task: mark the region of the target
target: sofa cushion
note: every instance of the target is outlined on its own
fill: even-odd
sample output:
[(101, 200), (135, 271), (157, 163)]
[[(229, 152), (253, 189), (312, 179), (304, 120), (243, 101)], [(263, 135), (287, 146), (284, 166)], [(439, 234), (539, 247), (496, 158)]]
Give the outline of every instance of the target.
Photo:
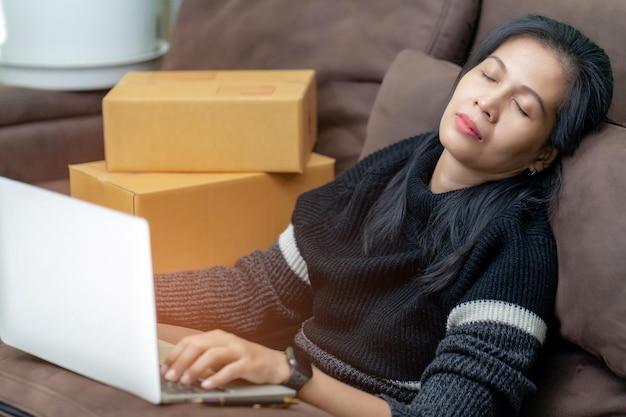
[(605, 49), (612, 62), (615, 84), (613, 104), (608, 115), (613, 119), (622, 123), (626, 122), (626, 89), (618, 87), (626, 85), (626, 32), (623, 25), (626, 20), (626, 2), (621, 0), (567, 0), (483, 0), (480, 20), (475, 39), (474, 45), (483, 40), (489, 32), (513, 17), (527, 13), (536, 13), (545, 15), (568, 23), (579, 29)]
[(577, 346), (558, 338), (550, 341), (535, 367), (533, 378), (537, 383), (537, 393), (528, 397), (524, 403), (519, 417), (577, 417), (626, 416), (626, 381), (610, 371), (603, 362)]
[(564, 163), (564, 182), (559, 206), (553, 218), (553, 227), (556, 239), (559, 259), (559, 280), (556, 309), (561, 326), (560, 332), (564, 337), (604, 360), (615, 373), (626, 377), (626, 218), (623, 212), (626, 202), (626, 128), (605, 124), (603, 131), (585, 139), (578, 152)]
[[(460, 70), (458, 65), (442, 60), (437, 59), (420, 51), (407, 49), (400, 52), (392, 63), (383, 80), (367, 125), (366, 138), (360, 158), (397, 141), (418, 134), (438, 129), (439, 122), (455, 80)], [(421, 104), (428, 101), (427, 106)]]
[(419, 49), (438, 58), (458, 62), (464, 59), (477, 19), (479, 0), (398, 0), (392, 7), (377, 0), (322, 0), (299, 2), (288, 0), (266, 0), (262, 2), (251, 2), (247, 0), (185, 0), (180, 8), (171, 38), (170, 49), (163, 58), (163, 69), (248, 69), (305, 67), (317, 69), (321, 83), (330, 78), (369, 80), (380, 80), (396, 54), (403, 48)]
[(90, 115), (101, 114), (102, 100), (107, 91), (103, 90), (78, 92), (72, 92), (32, 89), (4, 85), (0, 84), (0, 126), (14, 125), (55, 119), (68, 118)]
[(163, 60), (162, 68), (169, 70), (202, 69), (262, 69), (307, 68), (316, 70), (318, 93), (318, 141), (315, 151), (334, 157), (339, 172), (356, 162), (364, 141), (366, 124), (381, 81), (389, 65), (400, 50), (407, 48), (420, 50), (442, 59), (459, 61), (463, 59), (472, 37), (477, 19), (480, 0), (399, 0), (392, 7), (378, 0), (320, 0), (303, 2), (290, 0), (268, 0), (252, 2), (248, 0), (185, 0), (181, 5), (171, 38), (170, 48)]
[(29, 183), (35, 183), (60, 179), (67, 179), (69, 175), (68, 164), (104, 159), (103, 128), (101, 114), (94, 114), (24, 123), (0, 127), (0, 175)]

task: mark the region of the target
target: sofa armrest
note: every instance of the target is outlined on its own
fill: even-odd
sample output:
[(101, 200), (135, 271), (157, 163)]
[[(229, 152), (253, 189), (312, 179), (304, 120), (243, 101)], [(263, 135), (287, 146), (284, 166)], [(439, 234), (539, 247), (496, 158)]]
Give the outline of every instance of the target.
[(4, 126), (81, 116), (101, 113), (102, 105), (102, 99), (108, 90), (103, 90), (79, 92), (72, 92), (32, 89), (0, 84), (0, 126)]
[(101, 111), (103, 98), (107, 90), (78, 92), (50, 91), (9, 86), (0, 84), (0, 175), (30, 183), (64, 179), (68, 177), (68, 164), (103, 159), (104, 152)]

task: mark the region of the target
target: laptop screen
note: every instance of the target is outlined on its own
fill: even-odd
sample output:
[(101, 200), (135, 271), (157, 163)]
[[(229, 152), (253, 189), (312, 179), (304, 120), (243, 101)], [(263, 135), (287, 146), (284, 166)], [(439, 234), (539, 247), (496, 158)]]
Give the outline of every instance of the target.
[(158, 370), (158, 354), (149, 228), (146, 220), (33, 186), (0, 177), (0, 339), (7, 344), (85, 376), (130, 392), (154, 403), (160, 402), (160, 380)]

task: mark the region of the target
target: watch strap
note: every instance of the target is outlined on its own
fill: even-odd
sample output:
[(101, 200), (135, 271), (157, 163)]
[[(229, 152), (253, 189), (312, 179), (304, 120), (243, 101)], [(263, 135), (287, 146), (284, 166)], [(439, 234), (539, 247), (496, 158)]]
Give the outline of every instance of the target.
[(288, 363), (290, 366), (291, 371), (289, 377), (281, 384), (297, 391), (299, 391), (302, 387), (312, 376), (312, 366), (307, 356), (302, 352), (297, 349), (290, 346), (285, 351)]

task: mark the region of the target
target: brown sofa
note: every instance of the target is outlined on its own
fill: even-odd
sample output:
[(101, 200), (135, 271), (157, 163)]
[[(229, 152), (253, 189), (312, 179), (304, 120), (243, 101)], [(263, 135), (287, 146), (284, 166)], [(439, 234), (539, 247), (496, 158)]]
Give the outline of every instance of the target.
[[(337, 172), (341, 172), (372, 151), (407, 136), (434, 129), (452, 83), (465, 57), (482, 38), (499, 24), (516, 15), (529, 12), (542, 13), (576, 25), (606, 49), (612, 60), (615, 78), (615, 94), (609, 117), (617, 124), (606, 124), (603, 130), (585, 142), (580, 152), (564, 164), (565, 183), (561, 203), (552, 220), (559, 251), (560, 279), (556, 311), (558, 323), (533, 376), (540, 390), (527, 400), (522, 415), (542, 417), (607, 416), (626, 415), (626, 241), (626, 217), (621, 213), (626, 205), (626, 128), (618, 125), (626, 122), (626, 29), (626, 2), (619, 0), (400, 0), (392, 4), (375, 0), (266, 0), (257, 3), (246, 0), (184, 0), (174, 27), (170, 49), (163, 59), (162, 69), (174, 70), (197, 69), (309, 68), (317, 70), (319, 133), (316, 151), (337, 158)], [(49, 92), (0, 86), (0, 174), (67, 192), (67, 164), (104, 158), (100, 101), (105, 92)], [(0, 398), (9, 362), (6, 357), (15, 353), (0, 344)], [(313, 416), (319, 411), (306, 408), (298, 412)]]

